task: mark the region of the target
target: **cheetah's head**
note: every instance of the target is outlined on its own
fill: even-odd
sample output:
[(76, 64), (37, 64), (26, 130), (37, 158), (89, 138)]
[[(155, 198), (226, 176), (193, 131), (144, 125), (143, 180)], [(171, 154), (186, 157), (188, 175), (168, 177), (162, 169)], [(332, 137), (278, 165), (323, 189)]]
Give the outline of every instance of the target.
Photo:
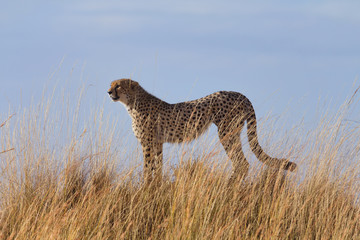
[(112, 82), (111, 85), (110, 89), (108, 91), (109, 96), (110, 96), (113, 101), (119, 101), (126, 105), (129, 105), (131, 99), (134, 94), (136, 89), (139, 85), (138, 82), (134, 81), (130, 79), (120, 79)]

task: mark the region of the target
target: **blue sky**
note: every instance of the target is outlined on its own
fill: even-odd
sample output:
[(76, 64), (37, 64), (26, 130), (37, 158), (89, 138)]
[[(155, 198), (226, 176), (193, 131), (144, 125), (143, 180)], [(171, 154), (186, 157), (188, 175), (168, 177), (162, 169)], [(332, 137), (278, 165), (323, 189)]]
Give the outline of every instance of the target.
[(106, 91), (111, 81), (118, 78), (131, 77), (140, 82), (145, 89), (171, 103), (198, 98), (219, 90), (238, 91), (249, 97), (257, 110), (258, 119), (266, 115), (275, 116), (284, 114), (290, 122), (298, 123), (303, 116), (307, 122), (313, 121), (323, 98), (331, 109), (337, 109), (359, 84), (360, 62), (360, 1), (216, 1), (212, 0), (186, 1), (56, 1), (39, 1), (2, 1), (0, 12), (0, 113), (1, 119), (6, 119), (8, 112), (17, 112), (19, 108), (29, 106), (33, 97), (36, 103), (46, 86), (63, 85), (75, 96), (77, 88), (69, 88), (84, 83), (88, 86), (85, 94), (91, 104), (83, 104), (82, 108), (90, 108), (93, 104), (104, 106), (105, 114), (130, 121), (126, 111), (106, 98)]

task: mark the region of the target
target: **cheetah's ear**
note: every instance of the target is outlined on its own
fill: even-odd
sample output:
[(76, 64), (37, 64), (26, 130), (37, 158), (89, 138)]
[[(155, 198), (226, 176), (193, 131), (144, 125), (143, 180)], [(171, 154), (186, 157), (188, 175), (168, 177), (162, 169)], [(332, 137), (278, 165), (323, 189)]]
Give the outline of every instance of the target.
[(135, 81), (131, 81), (131, 86), (129, 87), (133, 90), (140, 85), (139, 84), (139, 83)]

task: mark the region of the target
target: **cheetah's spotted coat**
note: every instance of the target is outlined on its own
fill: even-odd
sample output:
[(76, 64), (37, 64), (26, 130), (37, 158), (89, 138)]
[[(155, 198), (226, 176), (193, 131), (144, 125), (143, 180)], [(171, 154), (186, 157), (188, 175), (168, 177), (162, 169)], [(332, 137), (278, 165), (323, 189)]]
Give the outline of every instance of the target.
[(174, 104), (170, 104), (155, 97), (142, 88), (137, 82), (130, 79), (120, 79), (112, 82), (108, 92), (113, 101), (120, 101), (125, 105), (132, 119), (132, 127), (135, 135), (142, 145), (144, 160), (144, 176), (147, 182), (151, 181), (154, 172), (156, 176), (161, 177), (162, 171), (162, 149), (163, 143), (167, 142), (174, 143), (193, 140), (200, 135), (213, 123), (218, 127), (218, 133), (220, 140), (227, 154), (232, 161), (233, 167), (233, 177), (238, 175), (245, 176), (249, 168), (249, 164), (245, 158), (240, 139), (240, 134), (246, 120), (247, 123), (247, 133), (251, 149), (259, 160), (270, 166), (292, 171), (296, 169), (296, 164), (285, 159), (272, 158), (265, 153), (259, 144), (257, 137), (257, 127), (255, 113), (254, 109), (250, 101), (243, 95), (237, 92), (223, 91), (217, 92), (196, 100)]

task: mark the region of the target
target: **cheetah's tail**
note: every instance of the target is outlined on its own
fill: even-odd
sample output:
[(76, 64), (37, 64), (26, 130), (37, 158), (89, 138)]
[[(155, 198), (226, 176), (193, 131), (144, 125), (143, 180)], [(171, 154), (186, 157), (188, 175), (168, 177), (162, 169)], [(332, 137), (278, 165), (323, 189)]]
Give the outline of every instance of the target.
[(266, 164), (266, 165), (277, 168), (281, 168), (287, 170), (293, 171), (296, 169), (297, 165), (294, 163), (286, 159), (283, 159), (273, 158), (266, 154), (261, 147), (258, 141), (257, 132), (257, 123), (256, 119), (255, 112), (252, 106), (251, 105), (252, 110), (247, 119), (247, 133), (249, 142), (251, 149), (259, 160)]

